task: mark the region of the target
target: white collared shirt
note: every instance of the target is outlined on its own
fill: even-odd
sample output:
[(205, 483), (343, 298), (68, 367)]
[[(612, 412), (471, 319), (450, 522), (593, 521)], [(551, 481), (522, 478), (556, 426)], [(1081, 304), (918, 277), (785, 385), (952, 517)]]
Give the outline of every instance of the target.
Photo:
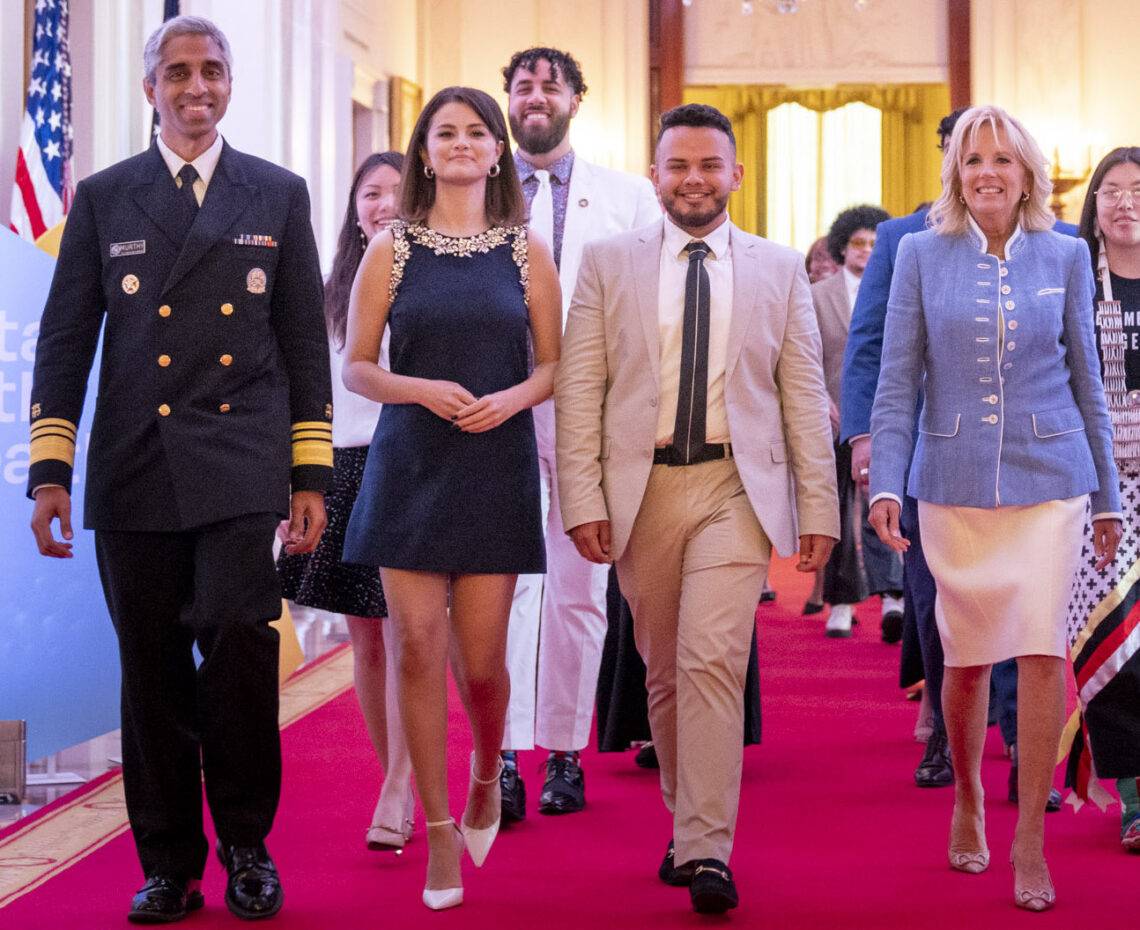
[[(697, 239), (666, 217), (660, 262), (658, 311), (661, 377), (656, 446), (664, 446), (672, 442), (677, 410), (681, 362), (686, 278), (689, 261), (686, 246)], [(702, 238), (711, 251), (704, 261), (710, 284), (710, 321), (706, 416), (706, 442), (721, 443), (730, 441), (724, 392), (728, 339), (732, 313), (733, 276), (729, 229), (731, 224), (727, 221)]]
[[(223, 145), (223, 138), (219, 132), (212, 145), (190, 163), (199, 174), (194, 183), (195, 197), (201, 206), (210, 181), (219, 161)], [(160, 134), (156, 139), (158, 148), (177, 185), (182, 185), (178, 176), (179, 172), (187, 162), (167, 146)]]
[(855, 275), (843, 265), (840, 270), (844, 277), (848, 300), (848, 320), (850, 320), (850, 316), (855, 304), (861, 278)]

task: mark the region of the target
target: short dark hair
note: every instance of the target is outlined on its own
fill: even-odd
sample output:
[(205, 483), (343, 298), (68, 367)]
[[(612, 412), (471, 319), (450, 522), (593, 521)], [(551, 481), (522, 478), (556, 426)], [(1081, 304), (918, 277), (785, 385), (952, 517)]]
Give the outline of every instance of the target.
[(495, 139), (503, 143), (503, 150), (498, 160), (499, 174), (488, 178), (485, 193), (485, 209), (488, 220), (495, 225), (521, 225), (527, 222), (527, 207), (509, 144), (508, 131), (499, 104), (485, 92), (472, 87), (452, 86), (438, 91), (423, 109), (412, 132), (406, 155), (399, 195), (399, 213), (402, 218), (412, 223), (425, 221), (435, 199), (435, 180), (425, 175), (422, 152), (426, 147), (427, 135), (434, 115), (445, 104), (455, 102), (469, 106), (488, 128)]
[(827, 235), (828, 253), (837, 264), (844, 265), (844, 253), (851, 237), (860, 229), (875, 229), (880, 222), (890, 218), (889, 213), (882, 207), (864, 204), (849, 208), (839, 213), (829, 228)]
[(556, 78), (561, 77), (577, 96), (582, 97), (588, 92), (579, 64), (570, 53), (553, 48), (536, 46), (526, 50), (517, 52), (512, 56), (509, 63), (502, 70), (504, 78), (504, 90), (509, 94), (515, 74), (519, 68), (534, 73), (540, 60), (544, 59), (549, 62), (552, 74)]
[(144, 79), (147, 86), (154, 87), (156, 83), (157, 71), (165, 45), (171, 40), (180, 36), (191, 35), (201, 35), (213, 40), (218, 47), (227, 70), (227, 77), (232, 78), (232, 53), (226, 35), (211, 21), (202, 17), (183, 15), (165, 21), (153, 31), (145, 43), (143, 55)]
[(1106, 174), (1119, 164), (1132, 163), (1140, 167), (1140, 147), (1116, 147), (1105, 156), (1094, 170), (1089, 182), (1079, 221), (1079, 234), (1088, 244), (1094, 272), (1097, 272), (1100, 245), (1096, 232), (1095, 220), (1097, 215), (1096, 200), (1096, 192), (1100, 187)]
[(680, 127), (713, 128), (722, 132), (728, 137), (734, 152), (736, 151), (736, 140), (730, 120), (719, 110), (709, 105), (693, 103), (675, 107), (661, 114), (659, 130), (655, 144), (659, 145), (664, 132), (671, 128)]
[(942, 118), (936, 131), (939, 136), (939, 142), (937, 146), (939, 150), (945, 150), (959, 117), (969, 109), (968, 107), (963, 107), (955, 110), (946, 116)]
[(367, 246), (363, 238), (356, 206), (356, 197), (363, 180), (377, 167), (385, 165), (402, 174), (404, 154), (397, 151), (387, 151), (380, 153), (372, 153), (364, 160), (355, 173), (349, 190), (347, 207), (339, 234), (331, 271), (325, 285), (324, 306), (327, 328), (337, 348), (344, 347), (350, 292), (359, 266)]

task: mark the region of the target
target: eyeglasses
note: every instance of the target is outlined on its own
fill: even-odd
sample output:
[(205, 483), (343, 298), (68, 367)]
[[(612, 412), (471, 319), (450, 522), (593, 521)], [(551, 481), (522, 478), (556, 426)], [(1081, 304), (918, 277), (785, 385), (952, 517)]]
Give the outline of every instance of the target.
[(876, 241), (875, 237), (859, 237), (850, 238), (848, 242), (848, 247), (858, 249), (872, 249)]
[(1120, 204), (1122, 199), (1127, 195), (1129, 208), (1140, 203), (1140, 189), (1103, 188), (1096, 191), (1095, 194), (1100, 201), (1106, 205), (1114, 207)]

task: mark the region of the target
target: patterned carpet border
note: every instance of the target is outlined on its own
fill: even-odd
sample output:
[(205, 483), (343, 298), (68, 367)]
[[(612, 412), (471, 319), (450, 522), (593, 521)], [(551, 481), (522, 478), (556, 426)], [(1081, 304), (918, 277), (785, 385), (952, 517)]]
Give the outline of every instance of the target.
[[(0, 908), (21, 897), (129, 830), (121, 774), (116, 770), (99, 777), (0, 834)], [(283, 683), (280, 696), (279, 722), (282, 730), (353, 687), (353, 658), (351, 648), (345, 643), (300, 670)]]

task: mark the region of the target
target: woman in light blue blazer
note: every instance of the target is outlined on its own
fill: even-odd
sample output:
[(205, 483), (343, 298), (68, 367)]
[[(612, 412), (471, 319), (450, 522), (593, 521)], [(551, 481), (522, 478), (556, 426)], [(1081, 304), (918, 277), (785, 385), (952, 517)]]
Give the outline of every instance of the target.
[[(1065, 710), (1066, 607), (1080, 556), (1084, 515), (1091, 500), (1098, 571), (1112, 558), (1121, 536), (1121, 517), (1110, 422), (1101, 381), (1091, 308), (1094, 282), (1085, 241), (1055, 234), (1047, 200), (1052, 188), (1040, 149), (1019, 122), (995, 106), (974, 107), (959, 118), (943, 164), (943, 192), (930, 211), (930, 229), (906, 236), (900, 244), (887, 312), (882, 369), (872, 413), (871, 520), (882, 540), (900, 552), (908, 545), (899, 532), (898, 515), (904, 489), (919, 501), (923, 547), (938, 590), (935, 614), (946, 658), (943, 705), (956, 781), (948, 853), (952, 869), (979, 873), (989, 866), (980, 771), (985, 738), (990, 666), (1013, 656), (1018, 662), (1019, 815), (1011, 852), (1017, 906), (1042, 911), (1054, 903), (1054, 890), (1044, 855), (1044, 816)], [(918, 391), (926, 393), (916, 442), (912, 437)]]

